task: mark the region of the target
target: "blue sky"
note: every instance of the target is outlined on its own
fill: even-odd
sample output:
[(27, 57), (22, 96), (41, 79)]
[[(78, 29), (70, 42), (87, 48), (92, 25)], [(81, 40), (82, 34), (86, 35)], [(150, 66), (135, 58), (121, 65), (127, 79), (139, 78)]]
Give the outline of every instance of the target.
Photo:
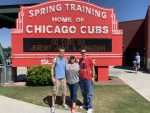
[[(147, 9), (150, 4), (150, 0), (89, 0), (90, 2), (98, 5), (103, 7), (110, 8), (114, 8), (115, 12), (117, 16), (117, 18), (119, 22), (126, 21), (141, 19), (144, 19), (146, 14)], [(10, 30), (5, 28), (1, 28), (3, 29), (0, 29), (0, 42), (2, 45), (6, 47), (11, 45), (11, 41), (10, 38), (11, 40), (10, 36), (11, 38)], [(0, 0), (0, 6), (3, 5), (22, 4), (35, 3), (37, 3), (46, 1), (48, 0)]]

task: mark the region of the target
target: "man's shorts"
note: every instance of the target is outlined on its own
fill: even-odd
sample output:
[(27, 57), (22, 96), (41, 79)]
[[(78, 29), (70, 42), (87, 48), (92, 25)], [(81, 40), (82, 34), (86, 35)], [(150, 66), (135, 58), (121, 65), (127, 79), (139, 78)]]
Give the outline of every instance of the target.
[(66, 78), (62, 78), (64, 79), (60, 79), (56, 80), (56, 84), (54, 84), (53, 89), (53, 94), (57, 95), (59, 90), (61, 90), (62, 94), (66, 95), (67, 87), (66, 82)]
[(140, 62), (136, 61), (133, 61), (134, 66), (136, 66), (140, 65)]

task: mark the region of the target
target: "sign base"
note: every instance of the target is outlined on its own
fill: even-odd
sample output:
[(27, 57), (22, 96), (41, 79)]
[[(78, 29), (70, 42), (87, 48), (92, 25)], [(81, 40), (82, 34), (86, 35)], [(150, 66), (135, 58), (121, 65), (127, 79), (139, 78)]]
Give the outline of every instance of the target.
[(98, 69), (98, 81), (108, 81), (109, 79), (109, 77), (108, 68), (109, 70), (108, 66), (99, 66)]

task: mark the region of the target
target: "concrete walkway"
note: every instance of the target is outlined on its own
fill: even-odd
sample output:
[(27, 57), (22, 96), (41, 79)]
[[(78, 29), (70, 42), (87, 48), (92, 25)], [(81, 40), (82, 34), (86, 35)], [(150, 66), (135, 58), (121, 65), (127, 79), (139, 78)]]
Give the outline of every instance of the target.
[(112, 76), (116, 76), (120, 78), (122, 80), (137, 92), (150, 102), (150, 74), (142, 72), (143, 71), (139, 71), (137, 75), (135, 72), (136, 71), (133, 71), (132, 67), (126, 67), (118, 68), (110, 67), (109, 70), (110, 75)]
[[(50, 108), (46, 107), (43, 107), (36, 105), (28, 103), (14, 99), (8, 98), (9, 97), (0, 96), (0, 113), (50, 113)], [(70, 111), (68, 110), (56, 110), (56, 113), (70, 113)]]

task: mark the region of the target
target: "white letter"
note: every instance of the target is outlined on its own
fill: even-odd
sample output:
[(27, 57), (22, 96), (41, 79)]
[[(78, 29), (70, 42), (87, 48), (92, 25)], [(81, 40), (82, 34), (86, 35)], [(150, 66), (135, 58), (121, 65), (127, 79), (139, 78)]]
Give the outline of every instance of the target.
[(52, 33), (52, 31), (48, 30), (53, 27), (50, 25), (49, 24), (46, 28), (47, 33)]
[[(80, 30), (82, 34), (86, 34), (87, 33), (86, 30), (86, 26), (81, 26)], [(85, 29), (84, 31), (82, 30)]]
[(63, 34), (68, 33), (68, 27), (66, 26), (62, 26), (62, 27), (61, 31), (62, 29), (62, 33), (65, 33)]
[(108, 26), (103, 26), (102, 30), (104, 31), (101, 31), (105, 34), (107, 34), (109, 30), (108, 31)]
[(95, 33), (97, 34), (101, 34), (102, 30), (101, 31), (101, 26), (96, 26), (95, 25), (96, 29)]
[(45, 8), (41, 8), (40, 11), (40, 15), (46, 14), (45, 13)]
[(28, 33), (32, 33), (34, 31), (32, 30), (33, 26), (31, 25), (27, 25), (26, 28), (26, 32)]
[(66, 10), (69, 10), (69, 5), (71, 4), (65, 4)]
[(75, 4), (71, 4), (71, 10), (75, 11)]
[(90, 34), (94, 34), (94, 33), (95, 28), (94, 30), (95, 26), (90, 26), (92, 27), (88, 26), (88, 33)]
[(35, 16), (37, 16), (38, 13), (39, 15), (40, 11), (38, 10), (33, 11), (35, 12)]
[(33, 10), (30, 10), (29, 13), (29, 17), (33, 17), (34, 15)]
[(61, 33), (59, 26), (56, 26), (54, 32), (55, 33)]
[(56, 17), (52, 17), (52, 22), (57, 22), (58, 19)]
[(103, 19), (107, 18), (106, 12), (104, 12), (100, 13), (102, 14), (102, 17)]
[(61, 11), (62, 9), (61, 4), (57, 4), (56, 9), (57, 11)]
[(71, 34), (75, 34), (76, 32), (76, 27), (75, 26), (71, 26), (69, 27), (69, 31)]
[(41, 33), (42, 31), (42, 26), (40, 24), (39, 26), (35, 25), (34, 29), (35, 33)]

